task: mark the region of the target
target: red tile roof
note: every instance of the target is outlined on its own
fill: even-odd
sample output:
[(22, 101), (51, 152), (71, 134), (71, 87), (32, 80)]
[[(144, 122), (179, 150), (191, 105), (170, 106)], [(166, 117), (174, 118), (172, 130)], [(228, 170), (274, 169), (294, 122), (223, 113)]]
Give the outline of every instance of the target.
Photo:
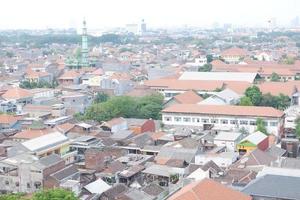
[(37, 78), (49, 76), (51, 75), (47, 72), (37, 72), (32, 70), (28, 70), (25, 75), (26, 78)]
[(166, 79), (155, 79), (157, 80), (153, 80), (145, 81), (145, 85), (150, 87), (154, 89), (159, 89), (180, 90), (184, 90), (209, 91), (213, 91), (216, 89), (226, 87), (224, 88), (229, 88), (238, 93), (239, 94), (243, 94), (246, 89), (251, 86), (251, 83), (247, 82), (237, 81), (216, 81), (188, 80)]
[(61, 79), (74, 79), (80, 76), (81, 74), (78, 72), (74, 70), (69, 70), (71, 71), (67, 71), (58, 78)]
[(281, 117), (285, 114), (281, 111), (271, 107), (265, 107), (247, 106), (243, 106), (221, 105), (209, 105), (189, 104), (176, 104), (166, 108), (161, 112), (166, 113), (181, 113), (202, 114), (220, 115), (237, 116), (245, 116), (266, 117), (272, 117), (276, 118)]
[(296, 88), (299, 92), (300, 90), (300, 81), (289, 81), (287, 82), (265, 82), (258, 85), (258, 86), (263, 94), (269, 93), (273, 95), (279, 95), (280, 93), (285, 95), (290, 96), (295, 92), (295, 90)]
[(21, 118), (16, 116), (5, 114), (1, 114), (0, 117), (0, 123), (7, 124), (9, 124), (17, 122), (17, 121)]
[(233, 47), (235, 48), (231, 48), (224, 50), (221, 54), (221, 56), (247, 56), (248, 54), (247, 50), (239, 48)]
[(15, 99), (19, 99), (31, 97), (33, 96), (31, 92), (28, 90), (17, 87), (15, 88), (13, 88), (6, 91), (2, 96), (2, 98), (6, 99), (7, 100)]
[(201, 181), (189, 184), (184, 187), (169, 198), (167, 199), (170, 200), (250, 200), (253, 198), (249, 196), (238, 191), (236, 191), (210, 179), (205, 179)]
[(175, 100), (177, 100), (177, 102), (184, 104), (195, 104), (203, 100), (203, 98), (201, 97), (195, 92), (191, 90), (187, 91), (183, 93), (179, 94), (175, 96), (174, 97)]
[(39, 137), (46, 134), (49, 134), (49, 129), (41, 129), (35, 130), (37, 129), (34, 129), (30, 130), (22, 130), (22, 131), (18, 133), (13, 136), (12, 137), (12, 138), (17, 139), (31, 139)]

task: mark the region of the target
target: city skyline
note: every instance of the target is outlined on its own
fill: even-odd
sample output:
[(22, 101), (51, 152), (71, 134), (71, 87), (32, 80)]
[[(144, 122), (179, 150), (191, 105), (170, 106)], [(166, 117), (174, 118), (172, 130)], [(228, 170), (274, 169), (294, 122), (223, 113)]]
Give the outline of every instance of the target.
[(0, 29), (34, 29), (57, 28), (80, 28), (83, 17), (87, 20), (89, 29), (123, 27), (127, 24), (140, 22), (141, 19), (145, 19), (147, 24), (153, 27), (170, 27), (187, 25), (191, 26), (206, 27), (210, 26), (215, 23), (224, 24), (229, 23), (238, 26), (250, 26), (248, 27), (258, 26), (263, 27), (268, 26), (268, 20), (276, 19), (277, 26), (290, 25), (291, 21), (300, 13), (299, 3), (295, 0), (289, 0), (285, 1), (279, 0), (270, 0), (262, 1), (254, 0), (250, 2), (245, 0), (240, 1), (236, 0), (220, 1), (221, 0), (201, 1), (190, 0), (182, 1), (169, 1), (171, 0), (161, 1), (156, 0), (150, 1), (140, 1), (136, 0), (124, 1), (116, 0), (99, 2), (94, 0), (80, 1), (61, 1), (55, 0), (42, 2), (35, 0), (22, 1), (16, 0), (2, 2), (3, 10), (0, 14), (1, 20), (0, 25)]

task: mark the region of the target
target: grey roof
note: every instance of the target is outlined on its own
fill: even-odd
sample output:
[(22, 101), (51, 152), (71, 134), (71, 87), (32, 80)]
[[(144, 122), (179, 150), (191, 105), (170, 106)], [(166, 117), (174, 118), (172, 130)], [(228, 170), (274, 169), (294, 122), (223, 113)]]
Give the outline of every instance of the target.
[(274, 145), (273, 145), (267, 149), (266, 152), (267, 152), (271, 155), (275, 157), (279, 157), (283, 156), (286, 152), (287, 151), (283, 149)]
[(73, 176), (79, 172), (76, 166), (75, 165), (71, 165), (67, 167), (51, 175), (51, 176), (60, 181)]
[(115, 133), (112, 134), (111, 137), (113, 140), (122, 140), (127, 139), (134, 136), (133, 131), (129, 130), (122, 130), (120, 131), (119, 131)]
[(152, 183), (148, 185), (143, 188), (142, 191), (143, 191), (148, 194), (152, 196), (157, 196), (163, 192), (164, 192), (164, 189), (160, 186), (154, 183)]
[(103, 193), (107, 198), (108, 196), (108, 199), (113, 199), (120, 195), (128, 190), (128, 187), (126, 185), (122, 184), (115, 184), (115, 185)]
[(255, 180), (247, 186), (241, 191), (252, 196), (268, 197), (275, 198), (286, 199), (295, 200), (299, 200), (300, 198), (300, 177), (283, 176), (275, 175), (267, 175)]
[(145, 146), (145, 145), (149, 145), (154, 144), (154, 142), (152, 138), (149, 134), (145, 133), (144, 133), (137, 135), (130, 139), (131, 143), (130, 146), (134, 146), (141, 147), (141, 148)]
[(156, 158), (157, 159), (163, 158), (164, 159), (170, 159), (183, 160), (189, 163), (193, 160), (198, 150), (196, 149), (177, 148), (171, 147), (164, 147), (166, 146), (162, 147)]
[(39, 160), (40, 163), (46, 167), (48, 167), (58, 163), (59, 162), (63, 161), (63, 160), (59, 155), (55, 154), (51, 154), (51, 155), (44, 157)]

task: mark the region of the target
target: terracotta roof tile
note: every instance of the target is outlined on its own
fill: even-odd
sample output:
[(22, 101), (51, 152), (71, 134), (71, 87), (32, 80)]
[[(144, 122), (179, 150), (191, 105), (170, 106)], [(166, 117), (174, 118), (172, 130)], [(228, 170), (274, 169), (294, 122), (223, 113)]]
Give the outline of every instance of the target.
[(15, 99), (19, 99), (24, 98), (31, 97), (33, 96), (31, 92), (28, 90), (17, 87), (10, 89), (5, 92), (2, 96), (3, 98), (8, 100)]
[(210, 179), (204, 179), (204, 180), (187, 185), (170, 197), (168, 200), (250, 200), (253, 198), (249, 196), (238, 191), (228, 188), (221, 184)]
[(166, 108), (161, 112), (166, 113), (182, 113), (203, 114), (224, 115), (245, 116), (266, 117), (274, 117), (276, 118), (281, 117), (285, 114), (283, 112), (274, 108), (270, 107), (265, 107), (247, 106), (243, 106), (221, 105), (209, 105), (189, 104), (176, 104)]
[(10, 124), (13, 123), (17, 122), (20, 118), (12, 115), (5, 114), (1, 114), (0, 117), (0, 123)]
[(220, 54), (223, 56), (244, 56), (248, 55), (248, 52), (244, 49), (233, 47), (235, 48), (230, 48), (225, 50)]
[(203, 98), (201, 97), (195, 92), (191, 90), (189, 91), (187, 91), (183, 93), (179, 94), (175, 96), (174, 95), (174, 99), (176, 99), (179, 103), (188, 104), (195, 104), (203, 100)]

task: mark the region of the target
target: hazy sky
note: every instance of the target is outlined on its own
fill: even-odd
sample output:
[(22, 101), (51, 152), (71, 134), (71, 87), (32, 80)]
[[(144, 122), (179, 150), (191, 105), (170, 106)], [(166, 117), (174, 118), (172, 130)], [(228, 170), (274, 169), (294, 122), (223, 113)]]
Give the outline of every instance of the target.
[(267, 19), (276, 18), (277, 24), (289, 24), (291, 19), (300, 14), (300, 0), (4, 0), (1, 1), (0, 20), (0, 29), (33, 28), (61, 28), (78, 27), (85, 16), (89, 28), (97, 28), (123, 26), (128, 23), (136, 23), (143, 19), (147, 22), (148, 26), (163, 26), (186, 25), (205, 26), (210, 25), (214, 22), (225, 23), (254, 26), (252, 25), (266, 25)]

